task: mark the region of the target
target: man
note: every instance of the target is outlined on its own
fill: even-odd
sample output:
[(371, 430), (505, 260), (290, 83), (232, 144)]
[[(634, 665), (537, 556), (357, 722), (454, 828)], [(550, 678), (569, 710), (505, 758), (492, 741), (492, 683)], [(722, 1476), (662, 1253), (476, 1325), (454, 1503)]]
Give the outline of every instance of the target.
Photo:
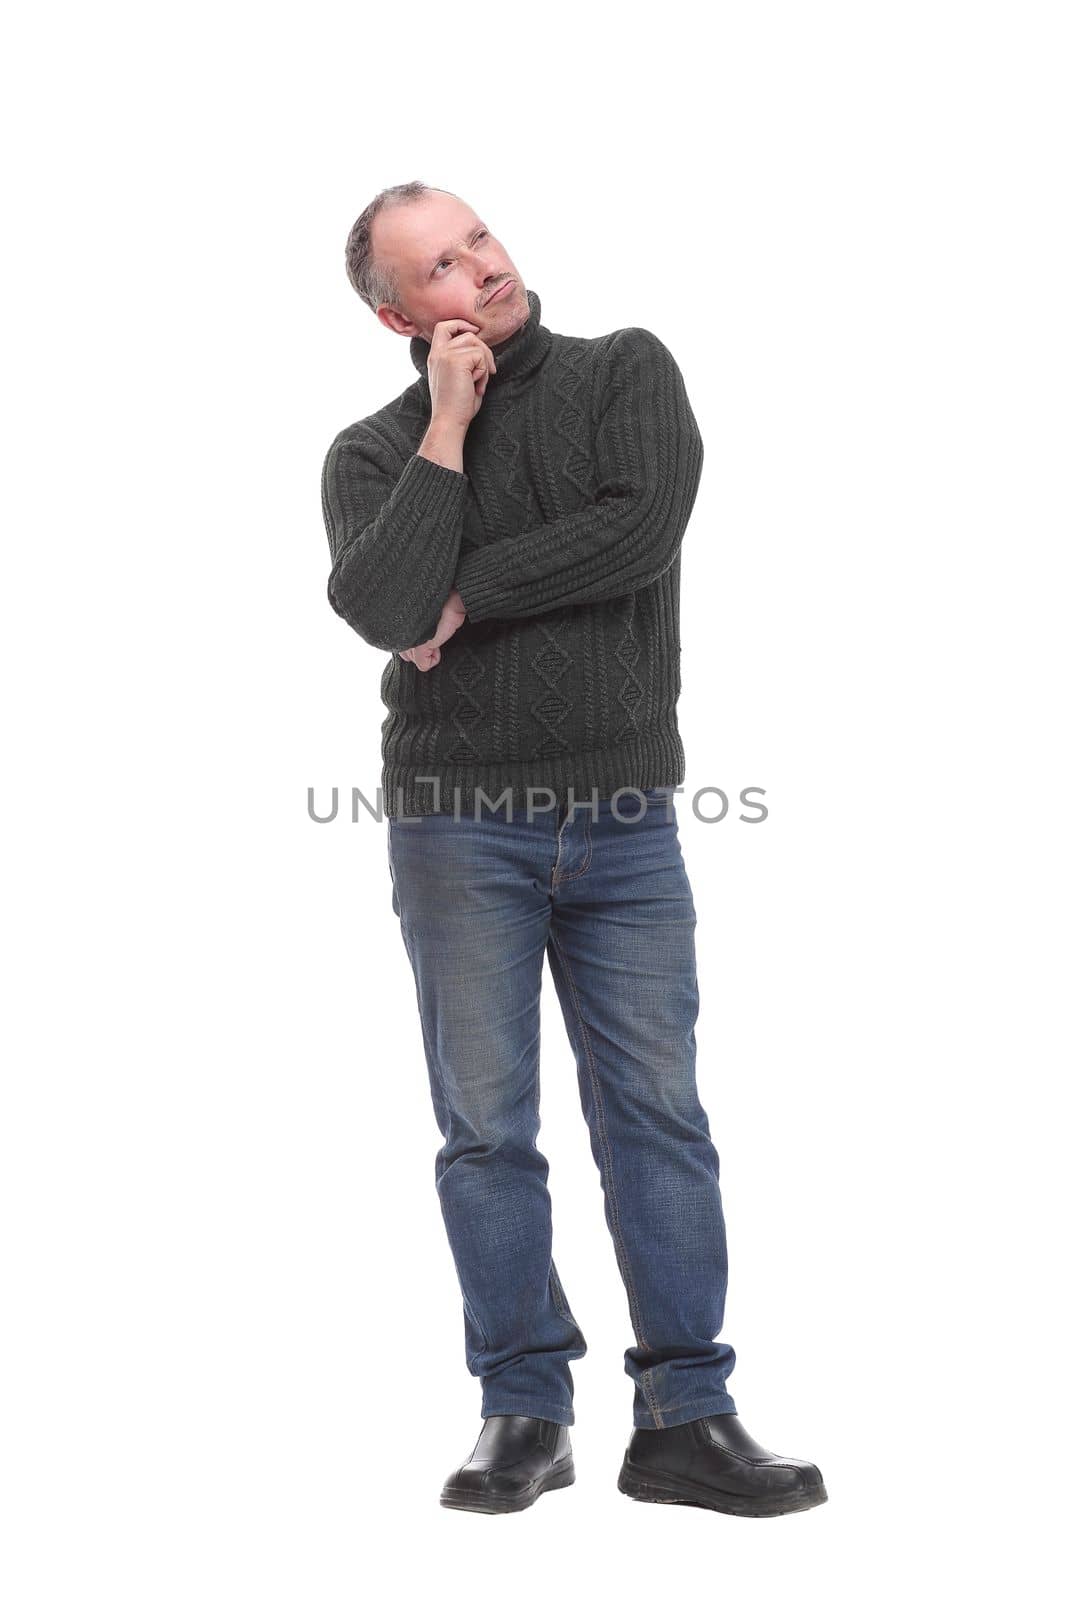
[(445, 1482), (442, 1505), (486, 1512), (522, 1510), (547, 1490), (572, 1483), (573, 1363), (587, 1348), (554, 1264), (547, 1162), (537, 1148), (540, 982), (546, 951), (578, 1066), (580, 1094), (636, 1340), (623, 1359), (635, 1387), (634, 1426), (617, 1485), (630, 1496), (757, 1516), (801, 1510), (827, 1499), (817, 1467), (763, 1450), (741, 1424), (727, 1386), (736, 1354), (719, 1340), (728, 1268), (716, 1154), (695, 1081), (695, 915), (672, 803), (685, 768), (678, 728), (680, 546), (701, 477), (703, 447), (678, 366), (660, 339), (639, 326), (588, 339), (551, 333), (503, 245), (459, 197), (415, 182), (384, 190), (359, 217), (346, 244), (348, 278), (383, 326), (407, 339), (417, 379), (385, 407), (337, 434), (324, 461), (322, 495), (332, 560), (329, 602), (368, 644), (390, 653), (383, 675), (383, 791), (394, 908), (415, 979), (433, 1106), (443, 1138), (435, 1182), (462, 1292), (467, 1366), (481, 1380), (483, 1426), (472, 1454)]

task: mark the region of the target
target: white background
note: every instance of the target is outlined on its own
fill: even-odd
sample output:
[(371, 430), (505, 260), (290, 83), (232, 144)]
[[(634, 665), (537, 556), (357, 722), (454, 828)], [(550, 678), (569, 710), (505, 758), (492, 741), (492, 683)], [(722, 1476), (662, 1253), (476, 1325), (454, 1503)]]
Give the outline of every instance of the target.
[[(896, 3), (607, 7), (63, 6), (19, 15), (5, 49), (5, 548), (3, 581), (6, 1056), (2, 1138), (4, 1563), (9, 1596), (294, 1597), (493, 1589), (824, 1596), (1030, 1592), (1059, 1512), (1061, 1169), (1063, 830), (1064, 59), (1055, 5)], [(621, 1353), (632, 1338), (563, 1027), (546, 968), (541, 1142), (552, 1168), (557, 1263), (591, 1350), (576, 1364), (575, 1486), (514, 1517), (471, 1517), (439, 1508), (439, 1486), (478, 1436), (479, 1388), (463, 1364), (461, 1302), (432, 1180), (437, 1146), (411, 975), (390, 903), (384, 824), (309, 821), (306, 790), (379, 783), (382, 654), (330, 610), (318, 474), (332, 436), (412, 381), (407, 344), (379, 326), (344, 277), (347, 229), (379, 187), (416, 177), (462, 194), (504, 241), (553, 330), (589, 336), (634, 323), (654, 329), (682, 366), (707, 455), (682, 558), (685, 788), (766, 789), (767, 823), (679, 821), (700, 924), (699, 1082), (721, 1160), (732, 1274), (726, 1321), (740, 1418), (770, 1449), (819, 1462), (830, 1501), (805, 1515), (759, 1522), (630, 1501), (614, 1485), (633, 1414)]]

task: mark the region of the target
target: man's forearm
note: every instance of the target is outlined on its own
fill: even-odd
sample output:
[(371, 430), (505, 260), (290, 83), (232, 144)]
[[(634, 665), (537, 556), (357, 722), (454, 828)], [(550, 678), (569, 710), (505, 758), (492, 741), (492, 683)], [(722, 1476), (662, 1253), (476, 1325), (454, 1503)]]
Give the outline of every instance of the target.
[(431, 420), (418, 449), (418, 454), (444, 467), (460, 472), (464, 470), (463, 453), (467, 429), (454, 423)]
[(703, 464), (703, 444), (680, 371), (667, 348), (646, 329), (629, 330), (613, 371), (610, 397), (597, 427), (595, 499), (591, 505), (527, 529), (512, 538), (462, 552), (452, 579), (472, 623), (491, 617), (524, 618), (564, 606), (613, 599), (654, 582), (676, 558), (696, 496)]
[(395, 456), (370, 432), (334, 440), (324, 464), (322, 501), (333, 560), (327, 591), (333, 608), (370, 644), (386, 650), (400, 650), (432, 638), (449, 589), (461, 545), (467, 479), (463, 471), (461, 445), (455, 435), (429, 429), (418, 449), (398, 471)]

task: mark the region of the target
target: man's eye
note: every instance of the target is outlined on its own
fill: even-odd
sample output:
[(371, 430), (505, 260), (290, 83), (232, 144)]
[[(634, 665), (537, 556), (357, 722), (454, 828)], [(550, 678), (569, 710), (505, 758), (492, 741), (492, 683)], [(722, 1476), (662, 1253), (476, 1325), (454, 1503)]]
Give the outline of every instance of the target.
[[(489, 235), (488, 230), (482, 229), (475, 237), (476, 241), (484, 237), (488, 239)], [(443, 258), (435, 265), (434, 272), (440, 266), (449, 264), (451, 258)]]

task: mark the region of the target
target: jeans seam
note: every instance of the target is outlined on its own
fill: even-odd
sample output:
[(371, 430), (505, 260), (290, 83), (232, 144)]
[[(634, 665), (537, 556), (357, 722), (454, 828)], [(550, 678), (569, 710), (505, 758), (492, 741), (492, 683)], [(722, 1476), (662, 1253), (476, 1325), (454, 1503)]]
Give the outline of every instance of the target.
[[(643, 1332), (643, 1321), (629, 1259), (619, 1222), (617, 1196), (609, 1142), (604, 1125), (603, 1100), (593, 1049), (568, 961), (555, 932), (549, 932), (565, 974), (586, 1054), (597, 1115), (597, 1129), (604, 1154), (604, 1170), (606, 1193), (609, 1200), (609, 1223), (620, 1258), (638, 1342), (646, 1349), (652, 1350)], [(650, 1373), (642, 1373), (641, 1383), (651, 1413), (658, 1419), (662, 1413), (654, 1392)]]
[(554, 1262), (550, 1260), (549, 1277), (550, 1289), (554, 1305), (558, 1314), (579, 1332), (581, 1331), (572, 1313), (568, 1310), (565, 1298)]
[(488, 1342), (484, 1330), (471, 1305), (466, 1295), (463, 1294), (463, 1303), (474, 1328), (481, 1342), (481, 1347), (475, 1354), (475, 1359), (488, 1351)]
[[(584, 835), (586, 851), (582, 865), (578, 871), (558, 876), (553, 868), (553, 879), (552, 888), (562, 883), (571, 881), (585, 874), (590, 868), (592, 861), (592, 843), (590, 829), (591, 814), (586, 813), (584, 820)], [(557, 865), (562, 849), (562, 826), (559, 831), (559, 848), (557, 852)]]
[[(661, 1414), (665, 1415), (674, 1410), (690, 1406), (694, 1403), (691, 1399), (687, 1400), (681, 1400), (670, 1406), (666, 1407), (660, 1407)], [(719, 1415), (718, 1412), (713, 1415)]]
[[(452, 1111), (445, 1087), (437, 1068), (436, 1053), (431, 1044), (427, 1023), (417, 977), (415, 981), (417, 1004), (426, 1062), (429, 1075), (436, 1082), (442, 1103), (451, 1119)], [(471, 1363), (488, 1351), (488, 1342), (485, 1331), (473, 1310), (461, 1280), (460, 1281), (461, 1303), (480, 1342), (480, 1348), (470, 1354)], [(441, 1152), (447, 1143), (449, 1134), (445, 1131), (442, 1135), (444, 1142), (435, 1159), (435, 1187), (440, 1202), (440, 1192), (437, 1187), (443, 1174), (437, 1171)], [(407, 933), (402, 920), (401, 925), (402, 934), (410, 956), (412, 952), (408, 944)]]

